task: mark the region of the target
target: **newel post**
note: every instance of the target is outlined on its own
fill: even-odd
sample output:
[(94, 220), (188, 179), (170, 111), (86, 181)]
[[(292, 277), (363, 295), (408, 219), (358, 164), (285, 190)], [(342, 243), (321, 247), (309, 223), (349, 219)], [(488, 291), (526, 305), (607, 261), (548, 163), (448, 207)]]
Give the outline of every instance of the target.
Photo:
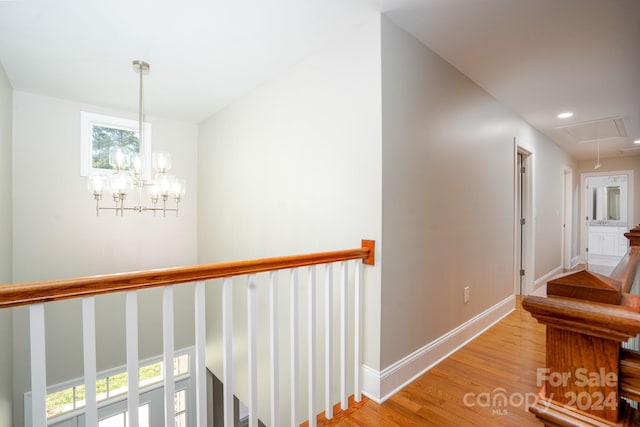
[(631, 247), (640, 247), (640, 225), (639, 223), (636, 227), (632, 229), (628, 232), (623, 235), (629, 239), (629, 243)]
[(534, 294), (524, 298), (523, 306), (536, 319), (547, 326), (546, 351), (546, 366), (538, 369), (537, 382), (541, 389), (538, 400), (530, 409), (547, 426), (572, 425), (597, 426), (620, 422), (627, 416), (619, 398), (619, 386), (620, 344), (635, 336), (640, 330), (640, 320), (634, 319), (638, 315), (625, 305), (620, 281), (583, 270), (558, 277), (547, 284), (546, 294)]

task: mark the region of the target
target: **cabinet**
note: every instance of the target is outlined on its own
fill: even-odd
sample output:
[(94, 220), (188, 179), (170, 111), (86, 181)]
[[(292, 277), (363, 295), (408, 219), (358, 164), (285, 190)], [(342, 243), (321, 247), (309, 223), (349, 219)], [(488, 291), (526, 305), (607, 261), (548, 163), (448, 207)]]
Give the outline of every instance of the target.
[(610, 226), (589, 226), (589, 253), (595, 255), (599, 255), (622, 256), (626, 253), (628, 245), (627, 240), (624, 234), (627, 230), (626, 227)]

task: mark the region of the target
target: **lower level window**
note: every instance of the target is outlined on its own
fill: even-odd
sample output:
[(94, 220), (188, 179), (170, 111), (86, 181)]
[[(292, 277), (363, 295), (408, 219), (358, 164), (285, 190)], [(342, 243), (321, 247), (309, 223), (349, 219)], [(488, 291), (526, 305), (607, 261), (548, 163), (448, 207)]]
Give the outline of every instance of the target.
[[(175, 393), (174, 397), (175, 421), (175, 427), (187, 427), (187, 397), (186, 390), (183, 389)], [(98, 427), (130, 427), (128, 420), (128, 412), (126, 410), (107, 417), (99, 421)], [(150, 427), (150, 404), (146, 404), (139, 407), (139, 427)]]
[[(93, 427), (130, 427), (126, 396), (129, 386), (128, 376), (124, 366), (116, 369), (99, 373), (96, 383), (96, 398), (98, 406), (98, 425)], [(163, 424), (164, 416), (164, 381), (167, 370), (160, 357), (143, 361), (139, 367), (139, 418), (138, 427), (149, 427)], [(81, 425), (86, 403), (85, 386), (80, 379), (50, 388), (46, 398), (47, 422), (48, 427), (68, 427)], [(172, 369), (175, 382), (174, 409), (176, 427), (195, 427), (194, 417), (187, 415), (195, 410), (195, 402), (190, 397), (194, 387), (195, 380), (192, 374), (194, 368), (193, 348), (181, 350), (168, 368)], [(25, 426), (31, 427), (30, 419), (32, 404), (30, 391), (25, 396)]]
[[(128, 410), (120, 413), (113, 415), (98, 422), (98, 427), (129, 427), (128, 420)], [(150, 409), (149, 404), (147, 404), (139, 407), (139, 427), (149, 427), (149, 420), (150, 416), (149, 413)]]
[(181, 390), (175, 393), (175, 427), (187, 427), (187, 401), (186, 390)]
[[(51, 419), (58, 416), (83, 408), (85, 405), (85, 388), (84, 384), (78, 384), (73, 386), (47, 394), (46, 406), (47, 412), (47, 418)], [(100, 379), (96, 383), (96, 389), (97, 401), (100, 402), (117, 396), (126, 394), (128, 389), (128, 381), (126, 372), (118, 372)], [(142, 388), (161, 383), (164, 378), (164, 367), (162, 361), (146, 364), (139, 368), (139, 387)], [(189, 353), (184, 353), (174, 358), (173, 369), (176, 378), (189, 374)]]

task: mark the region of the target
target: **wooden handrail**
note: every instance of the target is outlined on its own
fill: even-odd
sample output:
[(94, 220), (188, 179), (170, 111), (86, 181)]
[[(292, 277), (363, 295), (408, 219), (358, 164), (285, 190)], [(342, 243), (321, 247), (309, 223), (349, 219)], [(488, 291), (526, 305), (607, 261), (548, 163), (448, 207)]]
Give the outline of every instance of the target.
[(631, 246), (625, 255), (619, 262), (610, 275), (611, 278), (617, 280), (621, 283), (621, 291), (624, 293), (630, 293), (634, 281), (636, 272), (640, 264), (640, 247), (636, 246)]
[(629, 293), (634, 280), (636, 272), (640, 264), (640, 224), (625, 234), (625, 236), (629, 241), (630, 249), (616, 266), (610, 276), (615, 279), (620, 281), (622, 285), (622, 292)]
[(640, 333), (640, 296), (625, 294), (618, 305), (613, 305), (563, 297), (548, 297), (544, 295), (531, 294), (524, 298), (522, 305), (524, 309), (530, 312), (541, 323), (578, 333), (610, 340), (625, 341), (636, 336)]
[(363, 240), (361, 248), (310, 254), (211, 264), (102, 275), (0, 286), (0, 309), (5, 308), (61, 300), (94, 296), (111, 293), (146, 289), (156, 287), (242, 275), (342, 261), (362, 259), (364, 264), (373, 265), (374, 261), (375, 241)]

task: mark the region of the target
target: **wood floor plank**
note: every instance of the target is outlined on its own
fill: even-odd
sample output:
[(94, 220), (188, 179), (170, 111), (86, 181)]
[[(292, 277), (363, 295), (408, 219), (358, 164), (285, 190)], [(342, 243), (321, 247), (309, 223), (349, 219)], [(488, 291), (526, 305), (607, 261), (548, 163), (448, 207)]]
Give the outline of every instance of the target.
[[(497, 324), (407, 386), (381, 405), (369, 400), (359, 409), (341, 419), (321, 424), (344, 427), (360, 426), (375, 427), (419, 427), (432, 426), (436, 427), (501, 426), (539, 427), (543, 425), (527, 409), (539, 388), (536, 384), (536, 369), (545, 367), (545, 327), (537, 323), (521, 306), (518, 297), (515, 310)], [(506, 398), (506, 405), (500, 406), (500, 400), (495, 398), (502, 393)]]

